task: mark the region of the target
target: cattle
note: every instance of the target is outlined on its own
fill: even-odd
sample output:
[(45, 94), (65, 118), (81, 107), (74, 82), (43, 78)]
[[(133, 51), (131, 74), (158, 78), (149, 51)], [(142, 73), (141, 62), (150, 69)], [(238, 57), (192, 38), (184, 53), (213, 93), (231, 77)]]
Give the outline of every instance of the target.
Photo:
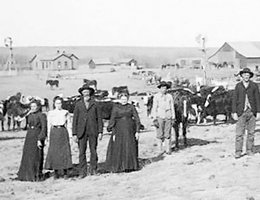
[(208, 95), (208, 96), (205, 102), (204, 107), (202, 111), (202, 118), (204, 118), (207, 116), (212, 116), (213, 118), (213, 123), (216, 124), (216, 121), (217, 115), (221, 115), (219, 114), (225, 115), (225, 122), (232, 122), (233, 120), (231, 113), (232, 113), (232, 102), (233, 90), (229, 90), (227, 91), (226, 91), (215, 93)]
[(171, 94), (173, 98), (174, 105), (175, 111), (175, 122), (173, 123), (173, 127), (175, 131), (175, 148), (178, 149), (179, 147), (179, 132), (180, 126), (182, 123), (182, 131), (184, 144), (185, 148), (188, 144), (187, 143), (187, 132), (189, 113), (191, 113), (193, 110), (191, 104), (191, 97), (193, 94), (190, 90), (179, 88), (180, 89), (176, 89), (168, 90), (167, 93)]
[(15, 130), (16, 126), (20, 129), (21, 120), (24, 118), (29, 111), (30, 109), (29, 105), (25, 105), (16, 100), (8, 99), (10, 100), (5, 100), (7, 101), (6, 105), (7, 123), (8, 127), (8, 131), (12, 130), (11, 129), (11, 121), (13, 121), (13, 130)]
[(97, 81), (95, 80), (83, 79), (83, 84), (88, 86), (89, 87), (94, 88), (92, 89), (97, 90)]
[(156, 84), (156, 85), (160, 83), (162, 79), (162, 77), (158, 75), (154, 74), (155, 75), (149, 76), (146, 78), (146, 84), (148, 85), (152, 85)]
[(101, 100), (108, 97), (109, 95), (109, 94), (108, 90), (96, 90), (94, 95), (96, 99)]
[(7, 109), (6, 105), (7, 101), (5, 100), (6, 101), (1, 101), (0, 104), (0, 115), (1, 127), (2, 131), (6, 130), (4, 128), (4, 124), (5, 116), (7, 111), (6, 107)]
[(46, 80), (46, 85), (50, 85), (51, 88), (53, 88), (53, 86), (56, 86), (57, 89), (59, 86), (59, 80), (52, 80), (48, 79), (50, 80)]
[[(109, 98), (104, 98), (106, 99), (96, 99), (97, 104), (99, 107), (101, 111), (101, 115), (103, 120), (109, 120), (111, 116), (113, 106), (115, 103), (119, 103), (115, 100), (113, 100)], [(63, 98), (63, 103), (62, 108), (69, 111), (69, 113), (73, 113), (74, 111), (75, 106), (77, 102), (81, 99), (81, 97), (80, 95), (76, 95), (71, 97)], [(130, 102), (138, 108), (139, 107), (139, 103), (135, 101), (132, 101)], [(144, 128), (144, 127), (141, 123), (140, 129), (143, 130)]]

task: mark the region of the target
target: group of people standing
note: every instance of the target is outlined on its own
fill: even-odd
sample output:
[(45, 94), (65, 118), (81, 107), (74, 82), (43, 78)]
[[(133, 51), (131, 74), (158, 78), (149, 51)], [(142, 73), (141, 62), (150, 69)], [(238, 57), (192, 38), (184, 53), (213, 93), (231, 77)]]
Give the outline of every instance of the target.
[[(38, 181), (43, 180), (43, 168), (50, 170), (54, 170), (54, 179), (62, 177), (69, 178), (69, 170), (73, 167), (71, 151), (67, 126), (69, 118), (69, 114), (67, 110), (62, 109), (63, 98), (56, 96), (53, 101), (54, 105), (54, 109), (48, 112), (47, 116), (41, 112), (41, 104), (37, 101), (30, 102), (30, 113), (28, 116), (28, 129), (25, 140), (23, 149), (23, 153), (20, 166), (18, 173), (18, 180), (25, 181)], [(138, 156), (138, 145), (140, 122), (138, 114), (134, 106), (128, 103), (129, 93), (126, 91), (119, 94), (120, 101), (113, 106), (112, 112), (107, 129), (108, 132), (112, 132), (107, 151), (105, 171), (110, 172), (127, 172), (134, 171), (139, 169)], [(77, 142), (79, 150), (79, 177), (83, 178), (89, 175), (93, 175), (97, 173), (97, 167), (98, 159), (97, 150), (98, 140), (102, 140), (103, 134), (103, 125), (101, 109), (93, 97), (94, 93), (94, 89), (84, 85), (78, 91), (81, 95), (81, 100), (77, 102), (74, 111), (72, 127), (73, 140)], [(90, 152), (90, 165), (88, 168), (86, 156), (87, 144), (89, 144)], [(44, 147), (46, 141), (50, 142), (44, 166)]]
[[(18, 174), (18, 179), (24, 181), (34, 181), (41, 180), (43, 167), (45, 139), (49, 141), (49, 147), (45, 163), (45, 169), (54, 170), (54, 178), (58, 178), (61, 176), (68, 177), (68, 171), (72, 166), (71, 152), (68, 132), (66, 127), (68, 119), (68, 111), (62, 109), (62, 97), (54, 97), (54, 110), (48, 112), (48, 117), (41, 112), (40, 105), (37, 101), (30, 102), (31, 110), (28, 118), (29, 128), (25, 140), (20, 168)], [(107, 129), (108, 132), (112, 132), (108, 145), (106, 159), (106, 171), (111, 172), (128, 172), (138, 170), (139, 166), (138, 159), (138, 144), (140, 124), (140, 120), (137, 112), (134, 106), (128, 103), (129, 93), (126, 91), (119, 94), (120, 103), (116, 103), (113, 107), (111, 117)], [(97, 149), (98, 139), (102, 140), (103, 134), (103, 129), (102, 114), (97, 102), (93, 99), (94, 89), (83, 85), (78, 91), (82, 97), (76, 104), (74, 111), (72, 130), (74, 141), (78, 144), (79, 150), (79, 175), (82, 179), (89, 174), (93, 175), (97, 173), (97, 166), (98, 160)], [(256, 120), (260, 118), (260, 98), (259, 89), (255, 82), (250, 80), (254, 74), (247, 68), (245, 68), (239, 73), (243, 80), (236, 85), (234, 92), (232, 107), (233, 118), (237, 121), (236, 127), (235, 158), (240, 158), (242, 155), (243, 139), (246, 129), (247, 133), (246, 152), (248, 156), (253, 155), (254, 151), (254, 139)], [(172, 126), (175, 122), (175, 110), (172, 96), (166, 92), (170, 87), (167, 83), (162, 81), (158, 86), (160, 90), (154, 97), (154, 103), (152, 113), (153, 123), (156, 128), (159, 151), (171, 154), (171, 136)], [(87, 167), (86, 155), (87, 143), (89, 143), (90, 153), (90, 168)]]

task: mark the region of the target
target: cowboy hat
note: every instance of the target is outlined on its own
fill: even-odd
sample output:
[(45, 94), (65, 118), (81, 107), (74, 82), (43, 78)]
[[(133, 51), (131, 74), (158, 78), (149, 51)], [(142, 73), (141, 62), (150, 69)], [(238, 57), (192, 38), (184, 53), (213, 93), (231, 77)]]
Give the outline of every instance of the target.
[(86, 84), (84, 85), (78, 89), (78, 91), (82, 96), (82, 91), (85, 90), (89, 90), (90, 92), (90, 96), (92, 96), (94, 94), (95, 90), (87, 85)]
[(250, 74), (250, 78), (251, 78), (255, 75), (254, 74), (249, 68), (245, 67), (246, 68), (242, 68), (244, 69), (239, 72), (240, 77), (241, 76), (243, 75), (241, 74), (248, 73)]
[(164, 81), (161, 81), (163, 82), (159, 82), (161, 83), (157, 86), (158, 88), (165, 87), (168, 89), (170, 88), (170, 84)]

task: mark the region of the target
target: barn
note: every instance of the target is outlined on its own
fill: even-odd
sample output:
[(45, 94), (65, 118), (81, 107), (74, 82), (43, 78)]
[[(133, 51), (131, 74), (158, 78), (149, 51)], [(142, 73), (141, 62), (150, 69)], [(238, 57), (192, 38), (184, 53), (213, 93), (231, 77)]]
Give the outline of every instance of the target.
[(94, 69), (100, 66), (113, 66), (113, 63), (107, 58), (103, 58), (105, 59), (91, 59), (88, 64), (90, 69)]
[(259, 65), (260, 67), (260, 42), (225, 42), (214, 54), (209, 57), (208, 61), (216, 65), (225, 66), (230, 66), (233, 68), (241, 68), (248, 67), (252, 69), (250, 70), (254, 70), (257, 69)]
[(36, 70), (73, 70), (78, 68), (78, 62), (79, 58), (75, 55), (71, 53), (69, 54), (64, 51), (61, 54), (60, 51), (57, 51), (56, 54), (48, 55), (35, 55), (29, 62), (31, 69)]

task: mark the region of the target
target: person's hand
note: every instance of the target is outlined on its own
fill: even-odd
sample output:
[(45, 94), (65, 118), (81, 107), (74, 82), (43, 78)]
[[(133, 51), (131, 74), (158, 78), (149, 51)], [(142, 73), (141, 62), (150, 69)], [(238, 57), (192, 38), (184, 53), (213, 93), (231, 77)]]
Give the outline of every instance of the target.
[(135, 136), (136, 140), (139, 140), (139, 133), (137, 132), (136, 131)]
[(159, 123), (157, 119), (154, 119), (153, 121), (153, 125), (157, 128), (159, 128)]
[(73, 141), (76, 143), (78, 143), (78, 139), (76, 135), (73, 136)]
[(101, 141), (103, 137), (103, 133), (99, 133), (98, 137), (100, 141)]
[[(232, 116), (235, 121), (239, 120), (238, 119), (237, 113), (233, 113)], [(257, 112), (257, 114), (258, 114), (258, 113)]]
[(257, 113), (256, 120), (259, 121), (260, 119), (260, 113)]
[(37, 146), (40, 150), (42, 147), (42, 143), (39, 139), (37, 142)]

